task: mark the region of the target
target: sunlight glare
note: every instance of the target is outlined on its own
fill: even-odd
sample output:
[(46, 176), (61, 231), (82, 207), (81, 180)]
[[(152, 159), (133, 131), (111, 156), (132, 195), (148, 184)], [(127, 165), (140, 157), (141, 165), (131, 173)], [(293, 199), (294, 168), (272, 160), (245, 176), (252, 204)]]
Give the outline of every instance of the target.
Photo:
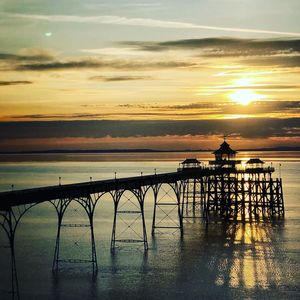
[(261, 95), (249, 90), (239, 90), (230, 94), (229, 93), (229, 98), (234, 102), (244, 105), (247, 105), (254, 101), (256, 101), (265, 98), (263, 95)]
[(237, 79), (234, 81), (235, 85), (240, 86), (246, 87), (251, 85), (253, 83), (253, 79), (251, 78), (244, 77)]

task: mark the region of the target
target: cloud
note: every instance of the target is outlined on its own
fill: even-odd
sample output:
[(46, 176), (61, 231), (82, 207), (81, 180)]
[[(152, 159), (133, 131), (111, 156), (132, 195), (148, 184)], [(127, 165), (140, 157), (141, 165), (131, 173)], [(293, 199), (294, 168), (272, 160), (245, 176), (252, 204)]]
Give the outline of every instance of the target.
[(24, 14), (16, 13), (2, 12), (0, 15), (4, 17), (34, 20), (53, 22), (83, 23), (99, 24), (135, 26), (152, 27), (161, 28), (184, 29), (199, 29), (230, 32), (251, 33), (277, 35), (296, 36), (300, 36), (300, 33), (296, 32), (292, 32), (278, 31), (258, 29), (238, 28), (218, 26), (214, 26), (202, 25), (192, 23), (171, 21), (160, 20), (156, 19), (144, 18), (132, 18), (117, 16), (102, 15), (96, 16), (88, 16), (66, 15), (60, 15)]
[(0, 86), (4, 86), (17, 85), (30, 84), (34, 83), (31, 81), (0, 81)]
[(243, 90), (251, 90), (251, 89), (256, 91), (265, 90), (274, 90), (272, 91), (281, 90), (291, 90), (300, 89), (300, 85), (282, 84), (253, 84), (249, 85), (240, 85), (242, 86), (236, 85), (216, 86), (206, 87), (203, 89), (208, 90), (220, 91), (233, 90), (238, 90), (242, 89)]
[(225, 115), (232, 114), (241, 115), (247, 115), (250, 113), (256, 115), (260, 115), (264, 114), (269, 116), (273, 114), (285, 115), (290, 114), (300, 114), (300, 101), (258, 101), (250, 103), (246, 106), (235, 103), (231, 103), (228, 105), (221, 105), (221, 113)]
[(21, 61), (47, 61), (51, 60), (55, 57), (55, 53), (51, 51), (45, 49), (37, 48), (27, 48), (25, 49), (21, 49), (19, 53), (18, 54), (4, 53), (0, 53), (0, 60)]
[[(55, 114), (30, 114), (10, 116), (8, 117), (9, 119), (28, 120), (40, 119), (45, 120), (65, 120), (82, 119), (86, 120), (87, 119), (95, 119), (99, 120), (100, 119), (105, 120), (114, 119), (135, 118), (135, 119), (159, 117), (163, 119), (168, 118), (189, 118), (193, 116), (198, 117), (202, 115), (212, 114), (214, 112), (206, 112), (208, 111), (200, 112), (201, 111), (195, 112), (188, 112), (184, 113), (176, 111), (167, 112), (168, 109), (160, 107), (161, 111), (152, 111), (126, 112), (102, 113), (87, 113)], [(130, 107), (125, 105), (122, 107)], [(87, 107), (85, 104), (83, 107)]]
[(120, 81), (128, 81), (145, 80), (152, 80), (153, 78), (154, 77), (146, 76), (126, 76), (121, 75), (119, 76), (113, 76), (109, 77), (105, 76), (93, 76), (89, 78), (90, 80), (101, 81), (111, 82)]
[(52, 51), (46, 49), (36, 48), (26, 48), (21, 50), (17, 53), (0, 53), (0, 70), (3, 71), (15, 70), (23, 66), (27, 65), (31, 65), (48, 64), (55, 59), (56, 54)]
[[(148, 112), (154, 110), (158, 111), (166, 116), (172, 111), (181, 112), (177, 114), (186, 115), (190, 117), (204, 115), (208, 116), (217, 115), (221, 115), (224, 117), (228, 116), (241, 115), (247, 115), (251, 114), (255, 115), (268, 114), (300, 114), (300, 101), (256, 101), (251, 103), (246, 106), (233, 102), (221, 102), (217, 103), (211, 102), (201, 102), (173, 105), (152, 105), (130, 104), (122, 104), (118, 106), (121, 107), (130, 109), (134, 108), (139, 109), (144, 109)], [(189, 111), (183, 114), (182, 111)]]
[[(17, 54), (11, 53), (0, 53), (0, 61), (4, 62), (1, 67), (2, 70), (33, 71), (51, 71), (75, 69), (98, 69), (129, 70), (159, 69), (180, 68), (196, 67), (197, 63), (189, 61), (177, 60), (141, 59), (112, 59), (108, 58), (104, 59), (98, 56), (86, 57), (88, 56), (72, 58), (57, 58), (53, 52), (42, 49), (24, 49)], [(142, 76), (114, 76), (112, 77), (103, 77), (102, 81), (142, 80), (151, 79), (150, 77)], [(100, 76), (96, 79), (100, 80)]]
[(265, 67), (274, 66), (284, 68), (296, 68), (300, 67), (300, 51), (298, 56), (282, 56), (260, 57), (252, 58), (241, 60), (241, 62), (252, 66), (267, 66)]
[(200, 54), (204, 56), (212, 57), (227, 56), (243, 56), (262, 55), (296, 53), (300, 52), (300, 39), (249, 39), (227, 38), (203, 38), (201, 39), (189, 39), (169, 41), (159, 42), (146, 42), (142, 41), (122, 42), (120, 44), (138, 48), (145, 51), (154, 51), (177, 50), (205, 50), (205, 52)]
[(204, 102), (199, 103), (192, 103), (180, 105), (155, 105), (135, 104), (122, 104), (118, 105), (118, 107), (131, 108), (153, 109), (178, 109), (193, 109), (197, 108), (202, 109), (211, 108), (215, 108), (219, 106), (221, 104), (218, 104), (210, 102)]
[[(131, 103), (117, 105), (116, 108), (122, 108), (121, 112), (110, 113), (96, 116), (94, 117), (108, 120), (111, 119), (140, 119), (144, 118), (157, 120), (170, 119), (197, 119), (228, 118), (233, 118), (236, 116), (253, 117), (251, 118), (264, 117), (273, 117), (284, 118), (296, 116), (300, 114), (300, 101), (283, 101), (261, 100), (250, 103), (246, 106), (235, 102), (195, 102), (183, 104), (168, 105), (138, 104), (129, 104)], [(74, 119), (79, 115), (62, 115), (51, 118), (54, 119)], [(26, 116), (9, 116), (10, 119), (18, 118), (19, 119), (33, 119), (28, 115)], [(81, 105), (86, 108), (98, 109), (102, 106), (92, 105)], [(43, 115), (39, 118), (50, 119), (47, 115)]]
[(143, 51), (138, 50), (136, 47), (126, 47), (122, 46), (124, 47), (113, 47), (99, 48), (83, 49), (79, 50), (84, 53), (88, 53), (94, 55), (110, 56), (121, 56), (126, 57), (131, 56), (147, 56), (151, 54), (151, 52)]
[(137, 50), (144, 51), (160, 52), (173, 50), (184, 51), (194, 51), (195, 53), (194, 61), (202, 61), (207, 58), (231, 58), (240, 63), (252, 66), (262, 66), (271, 67), (269, 66), (288, 68), (295, 68), (300, 67), (300, 39), (248, 39), (226, 38), (204, 38), (202, 39), (189, 39), (169, 41), (157, 42), (131, 41), (127, 42), (120, 42), (121, 45), (134, 48)]
[[(52, 71), (74, 69), (97, 69), (128, 70), (146, 70), (180, 68), (192, 68), (207, 67), (209, 63), (209, 58), (218, 58), (231, 57), (238, 59), (238, 63), (255, 66), (270, 66), (288, 68), (300, 67), (300, 39), (282, 39), (270, 40), (219, 38), (205, 38), (199, 39), (180, 40), (160, 42), (121, 42), (120, 44), (124, 46), (125, 52), (140, 53), (147, 52), (147, 56), (124, 56), (127, 58), (116, 58), (115, 51), (112, 55), (96, 54), (93, 56), (83, 56), (66, 58), (58, 57), (52, 52), (42, 49), (24, 49), (19, 54), (0, 53), (0, 59), (7, 64), (2, 65), (2, 70), (35, 71)], [(163, 56), (149, 56), (167, 50), (179, 50), (183, 52), (191, 50), (198, 51), (193, 57), (189, 56), (180, 55), (174, 56), (167, 61)], [(122, 53), (122, 46), (120, 52)]]
[(233, 133), (245, 138), (266, 138), (282, 136), (289, 137), (299, 136), (300, 118), (290, 118), (286, 119), (270, 118), (241, 118), (243, 119), (217, 120), (193, 120), (137, 121), (112, 121), (108, 120), (62, 121), (0, 122), (0, 139), (40, 138), (49, 138), (82, 137), (97, 138), (109, 136), (114, 137), (163, 136), (176, 135), (180, 136), (187, 135), (217, 135), (225, 133), (229, 134)]
[(29, 120), (36, 119), (48, 119), (46, 120), (53, 119), (71, 119), (78, 118), (76, 119), (85, 118), (100, 118), (105, 116), (105, 114), (89, 113), (73, 113), (71, 114), (32, 114), (22, 115), (12, 116), (13, 119), (31, 119)]
[(90, 60), (79, 60), (77, 61), (73, 61), (63, 62), (55, 61), (44, 63), (36, 63), (22, 64), (17, 66), (16, 69), (19, 70), (30, 70), (35, 71), (52, 70), (69, 69), (90, 68), (100, 67), (104, 65), (100, 61)]
[[(191, 103), (185, 104), (179, 105), (181, 104), (173, 105), (143, 105), (145, 106), (139, 105), (135, 105), (135, 107), (147, 109), (151, 109), (168, 110), (182, 110), (201, 109), (215, 109), (223, 105), (222, 103), (204, 102), (199, 102), (195, 103)], [(134, 107), (134, 105), (127, 105), (127, 107)], [(119, 105), (124, 107), (126, 106), (124, 105)]]
[(21, 71), (47, 71), (56, 70), (79, 69), (90, 69), (101, 68), (121, 70), (132, 70), (155, 69), (182, 68), (192, 67), (196, 67), (198, 65), (196, 63), (183, 61), (171, 61), (173, 60), (166, 61), (152, 60), (154, 61), (140, 60), (103, 60), (95, 57), (89, 58), (84, 57), (76, 60), (71, 60), (53, 61), (38, 63), (26, 63), (18, 64), (14, 69)]

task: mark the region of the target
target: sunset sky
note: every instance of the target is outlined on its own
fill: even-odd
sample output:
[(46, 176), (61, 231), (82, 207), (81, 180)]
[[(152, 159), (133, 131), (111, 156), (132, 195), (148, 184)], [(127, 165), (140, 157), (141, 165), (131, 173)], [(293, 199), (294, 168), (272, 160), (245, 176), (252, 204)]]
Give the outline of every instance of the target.
[(223, 134), (230, 134), (229, 140), (237, 148), (251, 148), (281, 146), (300, 146), (300, 0), (244, 0), (136, 1), (112, 0), (108, 1), (46, 0), (0, 0), (0, 133), (1, 151), (12, 151), (50, 149), (96, 149), (141, 148), (164, 149), (209, 149), (218, 145)]

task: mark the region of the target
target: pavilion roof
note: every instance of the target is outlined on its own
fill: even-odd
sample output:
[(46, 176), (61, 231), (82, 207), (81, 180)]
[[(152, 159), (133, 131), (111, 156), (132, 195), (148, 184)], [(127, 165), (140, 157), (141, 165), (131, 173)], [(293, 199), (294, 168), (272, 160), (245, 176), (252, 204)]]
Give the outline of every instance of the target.
[(235, 154), (238, 152), (232, 149), (231, 148), (229, 144), (225, 141), (219, 146), (221, 147), (213, 152), (215, 154)]
[(189, 159), (185, 159), (182, 163), (183, 164), (200, 164), (201, 162), (195, 158), (187, 158)]
[(262, 159), (256, 158), (251, 158), (253, 159), (249, 159), (246, 163), (247, 164), (264, 164), (264, 161), (260, 160)]

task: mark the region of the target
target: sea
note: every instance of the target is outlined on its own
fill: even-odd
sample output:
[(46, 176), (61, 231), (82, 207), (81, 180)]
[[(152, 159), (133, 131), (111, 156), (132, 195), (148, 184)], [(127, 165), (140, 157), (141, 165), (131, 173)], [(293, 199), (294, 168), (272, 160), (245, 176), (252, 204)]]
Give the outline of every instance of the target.
[[(154, 202), (151, 193), (147, 194), (145, 201), (145, 219), (149, 249), (145, 252), (142, 243), (117, 243), (115, 251), (111, 252), (111, 241), (114, 207), (110, 196), (102, 196), (95, 207), (94, 224), (97, 257), (99, 272), (94, 275), (90, 264), (80, 263), (61, 263), (58, 272), (52, 273), (52, 266), (57, 230), (57, 216), (54, 206), (48, 202), (38, 204), (27, 211), (17, 226), (15, 240), (15, 252), (20, 299), (200, 299), (300, 299), (300, 152), (273, 152), (240, 152), (239, 157), (244, 161), (251, 157), (260, 158), (277, 169), (273, 177), (282, 177), (285, 206), (285, 219), (251, 222), (211, 222), (207, 225), (203, 219), (185, 219), (183, 236), (177, 229), (159, 230), (152, 236), (151, 230)], [(45, 186), (63, 184), (136, 176), (177, 171), (180, 162), (187, 158), (197, 158), (206, 165), (213, 155), (208, 152), (166, 152), (160, 153), (40, 154), (0, 155), (0, 191), (6, 191)], [(64, 226), (61, 231), (60, 259), (89, 259), (91, 252), (89, 227), (72, 227)], [(10, 252), (6, 233), (0, 227), (0, 299), (11, 299), (10, 288), (11, 281)], [(77, 202), (71, 203), (65, 213), (63, 224), (84, 224), (88, 223), (85, 211)], [(140, 220), (122, 218), (117, 221), (118, 234), (131, 236), (140, 234), (141, 226)], [(169, 211), (167, 217), (169, 223), (176, 222), (176, 211)], [(126, 199), (132, 204), (136, 199), (128, 194)], [(164, 218), (163, 212), (158, 211), (158, 217)], [(171, 196), (166, 186), (166, 195)]]

